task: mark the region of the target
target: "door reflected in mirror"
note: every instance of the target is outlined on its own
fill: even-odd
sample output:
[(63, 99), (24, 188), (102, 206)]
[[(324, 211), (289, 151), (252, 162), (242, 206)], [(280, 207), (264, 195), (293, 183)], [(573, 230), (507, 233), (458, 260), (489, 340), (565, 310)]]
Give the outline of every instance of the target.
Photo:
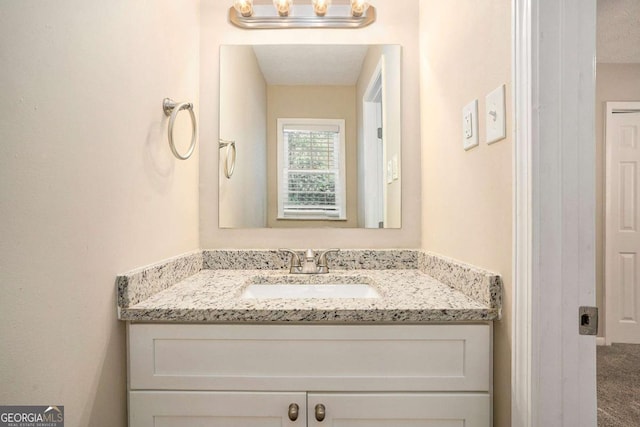
[(401, 228), (401, 47), (397, 45), (225, 45), (220, 48), (220, 140), (235, 142), (235, 170), (229, 178), (225, 174), (227, 149), (223, 147), (219, 154), (219, 228), (321, 228), (325, 227), (368, 228)]

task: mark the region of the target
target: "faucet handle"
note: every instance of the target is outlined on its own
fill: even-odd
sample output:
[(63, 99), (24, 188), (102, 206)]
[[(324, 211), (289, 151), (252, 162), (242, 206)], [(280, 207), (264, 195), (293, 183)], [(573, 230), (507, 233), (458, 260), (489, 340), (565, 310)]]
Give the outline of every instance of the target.
[(329, 253), (334, 252), (338, 252), (341, 250), (337, 248), (331, 248), (333, 249), (328, 249), (321, 252), (319, 257), (319, 261), (324, 261), (322, 262), (326, 263), (326, 255)]
[(290, 273), (293, 273), (298, 269), (302, 267), (300, 259), (298, 253), (290, 249), (285, 248), (281, 248), (277, 250), (280, 252), (284, 252), (289, 253), (291, 254), (290, 267)]
[(340, 250), (341, 249), (334, 248), (332, 249), (328, 249), (321, 252), (318, 258), (318, 268), (320, 273), (328, 273), (328, 263), (326, 255), (329, 253), (334, 252), (339, 252)]

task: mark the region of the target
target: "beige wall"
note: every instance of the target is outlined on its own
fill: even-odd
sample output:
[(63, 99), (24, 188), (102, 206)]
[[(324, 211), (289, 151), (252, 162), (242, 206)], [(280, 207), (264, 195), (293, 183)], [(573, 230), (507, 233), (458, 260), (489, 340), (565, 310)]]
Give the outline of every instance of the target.
[[(269, 85), (267, 91), (267, 101), (268, 163), (268, 226), (284, 228), (357, 227), (357, 189), (356, 130), (356, 95), (354, 86), (275, 86)], [(277, 169), (277, 118), (345, 119), (345, 152), (347, 215), (347, 221), (312, 221), (278, 220)]]
[[(512, 162), (511, 65), (511, 13), (509, 0), (487, 0), (480, 4), (474, 0), (420, 0), (422, 158), (423, 206), (422, 245), (425, 249), (498, 272), (503, 276), (505, 287), (503, 319), (494, 323), (494, 426), (499, 427), (510, 426), (510, 391), (512, 264)], [(485, 144), (485, 95), (503, 83), (507, 83), (507, 139), (491, 145)], [(462, 148), (461, 113), (463, 106), (475, 98), (479, 99), (480, 146), (466, 152)]]
[[(0, 17), (0, 54), (2, 58), (0, 120), (0, 281), (2, 292), (0, 299), (0, 404), (64, 404), (67, 427), (126, 426), (126, 358), (124, 324), (116, 319), (115, 280), (117, 273), (198, 248), (198, 154), (188, 161), (177, 161), (169, 150), (166, 132), (167, 120), (161, 108), (163, 97), (194, 101), (198, 111), (199, 42), (197, 1), (59, 0), (54, 2), (25, 0), (2, 2)], [(189, 129), (175, 133), (181, 144), (188, 145)]]
[[(418, 0), (400, 0), (392, 2), (376, 2), (379, 17), (375, 24), (357, 31), (308, 29), (291, 31), (273, 30), (249, 31), (236, 28), (229, 23), (227, 17), (229, 4), (216, 0), (201, 0), (201, 88), (200, 111), (202, 116), (208, 118), (201, 123), (201, 138), (203, 142), (201, 149), (200, 190), (200, 215), (201, 243), (204, 248), (271, 248), (279, 246), (301, 248), (311, 246), (315, 248), (330, 247), (399, 247), (416, 248), (420, 246), (421, 221), (420, 139), (419, 100), (416, 95), (419, 89), (418, 62), (418, 14), (406, 12), (418, 10)], [(218, 126), (219, 66), (218, 51), (221, 44), (251, 44), (263, 44), (319, 43), (328, 44), (399, 44), (403, 46), (402, 63), (402, 142), (403, 160), (402, 229), (396, 230), (336, 229), (327, 228), (307, 230), (303, 233), (293, 229), (219, 229), (218, 224), (218, 151), (215, 145), (219, 132)]]
[(264, 227), (267, 223), (267, 166), (265, 160), (267, 153), (267, 87), (254, 52), (250, 46), (224, 46), (225, 61), (221, 61), (220, 73), (222, 84), (220, 88), (220, 104), (225, 106), (220, 112), (220, 138), (236, 142), (237, 155), (234, 172), (229, 180), (224, 174), (224, 162), (226, 162), (226, 147), (220, 150), (218, 181), (219, 181), (219, 202), (222, 208), (219, 213), (220, 227)]
[(603, 300), (604, 290), (604, 262), (605, 226), (604, 222), (605, 210), (605, 162), (606, 158), (604, 137), (605, 129), (605, 101), (640, 101), (640, 64), (618, 64), (598, 63), (596, 71), (596, 200), (596, 286), (597, 305), (601, 311), (601, 321), (599, 325), (599, 335), (603, 337), (605, 317)]

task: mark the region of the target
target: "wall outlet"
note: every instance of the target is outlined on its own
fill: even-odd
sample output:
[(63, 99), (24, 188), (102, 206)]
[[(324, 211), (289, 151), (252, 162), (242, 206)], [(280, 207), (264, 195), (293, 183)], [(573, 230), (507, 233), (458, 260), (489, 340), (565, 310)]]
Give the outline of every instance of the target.
[(463, 143), (464, 150), (468, 150), (478, 145), (479, 144), (478, 131), (478, 100), (476, 99), (468, 104), (463, 108), (462, 115)]

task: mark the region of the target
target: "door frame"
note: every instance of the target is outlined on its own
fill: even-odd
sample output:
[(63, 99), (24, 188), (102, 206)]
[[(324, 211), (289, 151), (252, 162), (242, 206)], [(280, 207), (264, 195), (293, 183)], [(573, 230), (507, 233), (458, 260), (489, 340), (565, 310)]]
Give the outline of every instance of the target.
[(603, 302), (604, 307), (601, 316), (604, 320), (604, 340), (606, 345), (612, 344), (612, 328), (613, 323), (610, 313), (614, 313), (610, 308), (612, 287), (607, 285), (610, 281), (608, 275), (611, 269), (609, 256), (611, 243), (609, 239), (611, 235), (608, 233), (609, 225), (608, 221), (611, 214), (611, 210), (609, 194), (610, 194), (610, 173), (609, 160), (610, 156), (609, 151), (611, 147), (609, 138), (610, 120), (615, 112), (624, 112), (633, 110), (640, 113), (640, 102), (626, 101), (628, 102), (606, 102), (604, 122), (605, 133), (604, 137), (605, 149), (605, 207), (604, 226), (605, 230), (604, 249), (605, 262)]
[[(383, 53), (380, 58), (372, 75), (362, 98), (363, 118), (363, 145), (362, 149), (365, 159), (362, 166), (363, 190), (361, 194), (372, 194), (368, 191), (373, 181), (376, 201), (382, 208), (383, 227), (387, 226), (388, 217), (387, 212), (387, 187), (385, 169), (387, 163), (386, 154), (387, 150), (386, 125), (386, 120), (384, 107), (382, 107), (382, 116), (381, 120), (382, 134), (382, 165), (371, 161), (373, 151), (371, 147), (376, 147), (377, 152), (378, 137), (377, 132), (372, 132), (371, 123), (377, 123), (378, 117), (376, 97), (380, 95), (381, 100), (379, 104), (383, 106), (385, 98), (385, 58)], [(369, 204), (363, 200), (362, 205), (364, 209), (363, 226), (367, 226), (371, 209)], [(375, 175), (367, 165), (371, 164), (376, 163)], [(378, 177), (382, 177), (382, 182), (375, 182)], [(379, 206), (373, 209), (378, 213)]]
[(514, 261), (512, 359), (512, 427), (563, 426), (596, 427), (595, 336), (578, 336), (578, 306), (595, 304), (595, 60), (596, 0), (512, 0), (514, 115), (514, 241), (513, 245)]

